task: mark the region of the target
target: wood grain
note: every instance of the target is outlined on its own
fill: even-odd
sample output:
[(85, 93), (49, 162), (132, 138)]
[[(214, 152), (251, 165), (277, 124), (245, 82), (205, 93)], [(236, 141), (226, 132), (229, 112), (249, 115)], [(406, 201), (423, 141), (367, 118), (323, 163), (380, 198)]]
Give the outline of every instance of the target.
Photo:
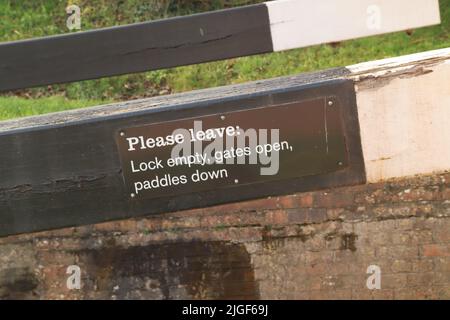
[[(0, 150), (5, 151), (0, 153), (0, 235), (5, 235), (79, 225), (205, 206), (273, 195), (340, 185), (363, 183), (365, 178), (360, 142), (353, 81), (338, 79), (348, 72), (345, 68), (329, 71), (271, 80), (177, 95), (173, 99), (160, 97), (108, 106), (104, 106), (0, 123)], [(128, 127), (231, 111), (235, 111), (287, 103), (315, 98), (321, 96), (336, 96), (343, 107), (341, 113), (345, 126), (344, 131), (349, 152), (349, 166), (339, 171), (296, 179), (276, 181), (258, 185), (238, 185), (234, 188), (220, 189), (182, 195), (170, 194), (166, 197), (131, 201), (124, 183), (115, 137), (119, 129)]]
[(186, 16), (89, 31), (0, 44), (0, 91), (104, 77), (218, 60), (273, 51), (267, 7), (261, 4)]

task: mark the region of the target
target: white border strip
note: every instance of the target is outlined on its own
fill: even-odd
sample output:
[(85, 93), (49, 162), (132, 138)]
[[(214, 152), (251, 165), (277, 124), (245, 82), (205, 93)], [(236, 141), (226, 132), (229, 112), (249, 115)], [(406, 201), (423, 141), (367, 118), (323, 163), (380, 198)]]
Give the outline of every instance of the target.
[(351, 72), (347, 77), (355, 81), (356, 95), (362, 147), (367, 178), (367, 182), (377, 182), (392, 178), (439, 172), (450, 170), (450, 48), (432, 51), (364, 63), (347, 67)]
[(265, 3), (268, 8), (273, 46), (274, 51), (279, 51), (325, 43), (341, 41), (356, 38), (404, 30), (433, 25), (440, 23), (439, 0), (280, 0)]

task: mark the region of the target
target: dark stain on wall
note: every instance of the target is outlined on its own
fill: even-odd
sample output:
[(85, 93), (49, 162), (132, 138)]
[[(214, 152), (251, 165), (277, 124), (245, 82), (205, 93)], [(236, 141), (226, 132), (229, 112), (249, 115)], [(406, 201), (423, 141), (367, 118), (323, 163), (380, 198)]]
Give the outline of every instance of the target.
[(29, 299), (37, 297), (34, 291), (38, 285), (38, 281), (36, 277), (29, 268), (8, 268), (0, 271), (0, 299), (10, 299), (14, 300), (19, 299)]
[(348, 233), (341, 235), (341, 249), (344, 250), (350, 250), (353, 252), (357, 250), (356, 247), (356, 241), (358, 237), (356, 234), (352, 233)]
[(106, 248), (85, 250), (73, 252), (79, 256), (81, 265), (85, 265), (86, 273), (84, 292), (98, 292), (96, 298), (139, 299), (259, 299), (259, 286), (255, 280), (253, 267), (248, 252), (243, 244), (233, 244), (224, 241), (204, 242), (196, 241), (175, 243), (155, 244), (143, 246), (126, 247), (111, 246)]

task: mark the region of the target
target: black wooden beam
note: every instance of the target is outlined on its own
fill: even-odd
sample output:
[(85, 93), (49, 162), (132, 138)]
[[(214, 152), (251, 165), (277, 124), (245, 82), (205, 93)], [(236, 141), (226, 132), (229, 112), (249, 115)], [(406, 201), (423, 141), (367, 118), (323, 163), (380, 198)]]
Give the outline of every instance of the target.
[[(341, 185), (363, 183), (365, 179), (353, 82), (340, 77), (349, 71), (343, 68), (322, 72), (186, 93), (165, 97), (158, 97), (111, 105), (0, 122), (0, 235), (5, 235), (79, 225), (205, 206), (267, 196)], [(118, 131), (126, 128), (180, 119), (192, 118), (226, 112), (248, 110), (320, 98), (335, 97), (339, 103), (339, 113), (343, 121), (348, 160), (345, 167), (340, 170), (291, 179), (215, 188), (198, 192), (178, 194), (169, 191), (165, 197), (132, 199), (124, 181), (123, 170), (116, 141)]]
[[(344, 3), (330, 1), (325, 4), (321, 1), (310, 1), (284, 0), (173, 18), (102, 29), (6, 43), (0, 43), (0, 91), (76, 81), (179, 66), (303, 47), (323, 43), (340, 41), (436, 24), (440, 22), (438, 1), (400, 0), (379, 2), (374, 12), (373, 0), (349, 0)], [(402, 19), (397, 19), (396, 13), (400, 8), (402, 12)], [(384, 12), (381, 20), (377, 20), (376, 12)], [(375, 25), (370, 24), (366, 21), (373, 21)]]
[(58, 83), (90, 79), (198, 63), (273, 51), (267, 7), (262, 4), (154, 21), (129, 25), (34, 39), (0, 44), (0, 91)]

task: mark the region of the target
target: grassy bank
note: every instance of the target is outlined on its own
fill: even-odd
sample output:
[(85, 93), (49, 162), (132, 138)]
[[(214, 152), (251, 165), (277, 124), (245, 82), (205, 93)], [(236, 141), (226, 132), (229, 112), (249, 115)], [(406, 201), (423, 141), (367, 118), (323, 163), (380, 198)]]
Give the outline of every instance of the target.
[[(442, 25), (416, 30), (354, 40), (331, 45), (323, 45), (275, 53), (170, 69), (46, 87), (3, 93), (0, 98), (0, 119), (4, 119), (95, 105), (113, 101), (124, 100), (229, 84), (274, 77), (347, 65), (365, 61), (446, 47), (450, 47), (450, 0), (440, 0)], [(97, 28), (176, 16), (225, 8), (262, 1), (217, 0), (213, 1), (180, 1), (158, 0), (153, 1), (137, 0), (102, 0), (94, 1), (26, 0), (22, 1), (2, 0), (0, 4), (0, 41), (10, 41), (67, 32), (65, 7), (72, 2), (78, 4), (82, 10), (82, 31)]]
[(106, 103), (106, 101), (84, 100), (69, 100), (62, 96), (56, 96), (44, 97), (36, 99), (29, 99), (13, 96), (8, 97), (0, 97), (0, 119), (8, 119), (27, 116), (60, 111), (81, 108), (88, 105), (92, 106)]

